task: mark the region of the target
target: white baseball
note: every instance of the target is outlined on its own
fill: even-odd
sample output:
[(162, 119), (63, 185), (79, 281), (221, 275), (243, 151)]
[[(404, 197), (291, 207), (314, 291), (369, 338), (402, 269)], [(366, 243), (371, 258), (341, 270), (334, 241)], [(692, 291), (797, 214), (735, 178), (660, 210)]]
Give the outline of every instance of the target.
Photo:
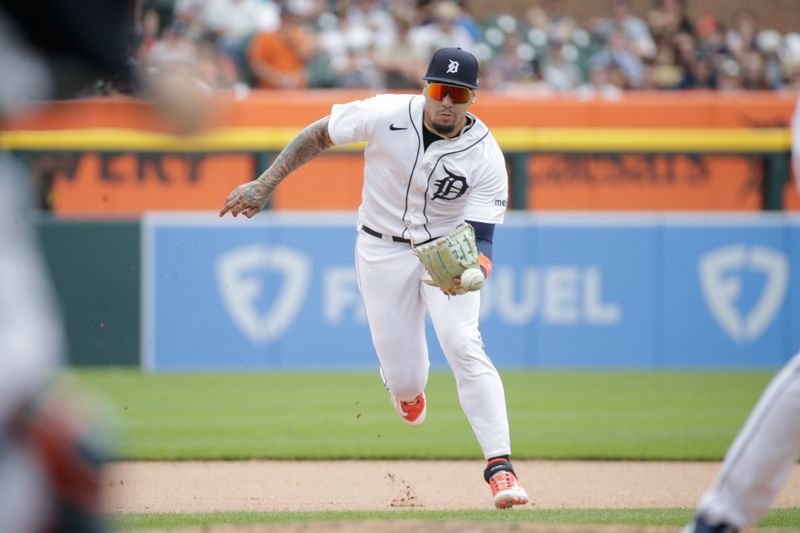
[(462, 273), (461, 278), (461, 285), (466, 289), (470, 291), (479, 290), (483, 286), (485, 279), (482, 271), (478, 268), (469, 268)]

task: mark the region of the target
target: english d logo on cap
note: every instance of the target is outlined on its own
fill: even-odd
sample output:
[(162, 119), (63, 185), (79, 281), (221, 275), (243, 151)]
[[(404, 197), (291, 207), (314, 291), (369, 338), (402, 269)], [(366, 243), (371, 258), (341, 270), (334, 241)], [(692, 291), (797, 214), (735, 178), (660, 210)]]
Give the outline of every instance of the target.
[(479, 63), (474, 55), (459, 48), (442, 48), (435, 52), (431, 60), (423, 80), (477, 89), (478, 83)]

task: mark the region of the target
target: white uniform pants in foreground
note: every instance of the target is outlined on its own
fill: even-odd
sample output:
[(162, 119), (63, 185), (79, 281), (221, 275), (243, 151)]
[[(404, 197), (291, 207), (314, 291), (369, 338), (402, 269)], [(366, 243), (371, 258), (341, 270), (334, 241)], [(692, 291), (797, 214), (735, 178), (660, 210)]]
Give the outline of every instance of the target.
[(411, 400), (425, 389), (430, 365), (425, 335), (425, 309), (429, 312), (439, 341), (456, 381), (460, 403), (486, 458), (510, 454), (510, 442), (504, 390), (499, 374), (485, 353), (478, 327), (480, 300), (479, 291), (449, 298), (437, 288), (426, 285), (422, 280), (429, 277), (408, 244), (391, 242), (359, 232), (356, 248), (356, 264), (360, 288), (374, 345), (387, 386), (394, 397), (400, 400)]
[(788, 477), (800, 453), (800, 353), (785, 365), (765, 390), (727, 453), (720, 472), (712, 487), (702, 498), (699, 510), (711, 524), (724, 523), (740, 528), (755, 524), (766, 512)]

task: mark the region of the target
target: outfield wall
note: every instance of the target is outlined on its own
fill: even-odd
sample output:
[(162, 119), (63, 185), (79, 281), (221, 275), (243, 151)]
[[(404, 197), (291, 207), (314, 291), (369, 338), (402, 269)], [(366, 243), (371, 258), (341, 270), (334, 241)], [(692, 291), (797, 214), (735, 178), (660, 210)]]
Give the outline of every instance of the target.
[[(585, 98), (577, 94), (551, 96), (481, 91), (472, 110), (490, 127), (506, 157), (510, 174), (510, 207), (517, 210), (653, 210), (742, 211), (800, 209), (800, 194), (789, 178), (790, 123), (798, 95), (790, 92), (758, 91), (727, 93), (717, 91), (629, 92), (617, 99)], [(233, 187), (254, 177), (303, 126), (329, 113), (332, 104), (372, 96), (369, 90), (328, 90), (320, 91), (253, 91), (241, 98), (224, 91), (215, 94), (207, 128), (193, 136), (174, 135), (146, 103), (130, 99), (99, 98), (60, 102), (9, 122), (0, 134), (0, 147), (25, 159), (38, 180), (52, 180), (52, 192), (46, 196), (55, 213), (66, 216), (137, 216), (148, 210), (214, 210)], [(296, 171), (275, 193), (270, 206), (277, 210), (354, 210), (360, 202), (363, 165), (362, 147), (356, 145), (325, 153)]]
[[(800, 344), (800, 217), (790, 215), (676, 214), (512, 214), (496, 234), (494, 275), (483, 291), (482, 329), (488, 352), (498, 367), (591, 368), (777, 367), (790, 357)], [(376, 366), (357, 287), (353, 256), (355, 221), (353, 213), (263, 214), (252, 220), (222, 219), (208, 215), (150, 214), (144, 218), (142, 232), (142, 365), (151, 370), (364, 369)], [(444, 366), (444, 359), (432, 341), (433, 366)]]
[(41, 217), (36, 223), (44, 255), (60, 303), (67, 336), (69, 363), (76, 366), (97, 365), (136, 366), (140, 360), (140, 220), (59, 220)]

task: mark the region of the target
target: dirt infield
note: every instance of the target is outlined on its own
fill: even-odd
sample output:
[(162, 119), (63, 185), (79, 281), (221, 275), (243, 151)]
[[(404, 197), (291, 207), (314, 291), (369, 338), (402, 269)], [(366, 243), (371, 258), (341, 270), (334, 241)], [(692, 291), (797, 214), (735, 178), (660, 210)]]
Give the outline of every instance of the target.
[[(106, 506), (109, 513), (193, 513), (223, 511), (332, 511), (353, 510), (368, 511), (401, 509), (440, 510), (490, 509), (491, 505), (488, 489), (482, 479), (483, 462), (457, 461), (206, 461), (202, 462), (122, 462), (113, 464), (107, 474), (108, 497)], [(637, 462), (515, 461), (515, 468), (531, 498), (531, 506), (540, 509), (582, 508), (656, 508), (693, 507), (718, 470), (719, 464), (704, 462)], [(620, 532), (629, 533), (675, 531), (671, 528), (640, 528), (536, 525), (446, 524), (402, 521), (383, 523), (293, 525), (203, 529), (217, 533), (240, 533), (306, 531), (380, 531), (387, 533), (410, 531), (533, 531), (537, 533)], [(776, 501), (778, 507), (800, 507), (800, 470), (798, 466)]]

